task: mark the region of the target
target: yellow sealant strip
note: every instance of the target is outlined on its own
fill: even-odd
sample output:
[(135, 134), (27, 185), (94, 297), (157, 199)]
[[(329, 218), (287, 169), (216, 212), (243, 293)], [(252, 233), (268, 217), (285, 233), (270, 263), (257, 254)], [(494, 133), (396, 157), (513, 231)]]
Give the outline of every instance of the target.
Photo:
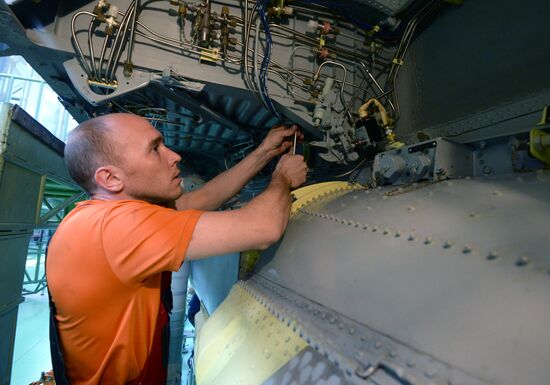
[(272, 315), (267, 309), (243, 289), (240, 285), (235, 284), (226, 299), (202, 327), (195, 343), (196, 367), (196, 380), (198, 385), (260, 385), (303, 349), (307, 346), (306, 342), (297, 335), (285, 324)]
[(333, 195), (337, 193), (346, 193), (354, 190), (363, 189), (364, 187), (358, 184), (350, 184), (344, 181), (337, 181), (333, 182), (324, 182), (306, 186), (293, 191), (292, 193), (295, 199), (292, 205), (291, 212), (291, 217), (302, 208), (310, 204), (315, 200), (324, 196)]

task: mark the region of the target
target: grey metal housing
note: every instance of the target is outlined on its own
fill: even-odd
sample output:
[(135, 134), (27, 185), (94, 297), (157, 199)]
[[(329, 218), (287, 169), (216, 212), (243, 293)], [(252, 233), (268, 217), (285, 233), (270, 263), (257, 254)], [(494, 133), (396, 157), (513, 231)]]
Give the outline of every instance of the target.
[[(418, 383), (456, 383), (486, 383), (507, 385), (522, 384), (541, 385), (549, 379), (550, 333), (547, 326), (550, 321), (550, 260), (548, 256), (548, 225), (550, 221), (550, 172), (539, 171), (531, 174), (461, 179), (414, 185), (404, 188), (386, 187), (319, 198), (295, 215), (273, 257), (253, 281), (263, 283), (265, 293), (284, 292), (288, 298), (303, 297), (303, 306), (294, 307), (287, 320), (305, 333), (317, 335), (315, 343), (334, 357), (343, 357), (340, 366), (348, 365), (355, 374), (357, 363), (355, 357), (361, 350), (366, 363), (394, 365), (412, 378), (421, 377)], [(307, 304), (321, 304), (331, 316), (313, 317)], [(357, 324), (367, 328), (371, 335), (361, 342)], [(290, 306), (282, 304), (283, 314)]]

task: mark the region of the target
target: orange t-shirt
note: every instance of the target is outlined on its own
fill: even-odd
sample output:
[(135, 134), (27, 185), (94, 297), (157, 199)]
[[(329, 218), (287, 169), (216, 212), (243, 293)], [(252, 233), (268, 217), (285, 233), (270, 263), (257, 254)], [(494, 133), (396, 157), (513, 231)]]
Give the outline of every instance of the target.
[(151, 347), (160, 303), (160, 284), (162, 271), (177, 271), (182, 263), (195, 226), (202, 212), (194, 210), (178, 211), (135, 200), (121, 200), (109, 201), (92, 200), (78, 203), (59, 226), (49, 246), (47, 265), (47, 279), (52, 298), (56, 306), (59, 332), (71, 385), (94, 384), (122, 385), (136, 378), (144, 365)]

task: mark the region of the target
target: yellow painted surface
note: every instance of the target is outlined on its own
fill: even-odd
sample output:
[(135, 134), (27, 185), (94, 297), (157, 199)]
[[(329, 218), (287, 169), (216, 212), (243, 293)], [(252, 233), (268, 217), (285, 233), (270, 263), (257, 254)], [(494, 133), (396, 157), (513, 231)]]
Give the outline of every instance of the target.
[(533, 156), (546, 164), (550, 164), (550, 133), (540, 129), (532, 129), (530, 132), (530, 152)]
[(260, 385), (293, 357), (306, 347), (306, 342), (297, 335), (285, 324), (277, 319), (262, 305), (237, 284), (233, 288), (227, 299), (219, 307), (203, 326), (197, 338), (195, 346), (196, 368), (197, 385)]
[(350, 191), (365, 188), (358, 184), (350, 184), (344, 181), (337, 181), (335, 182), (324, 182), (306, 186), (293, 191), (292, 193), (295, 198), (295, 200), (292, 205), (291, 212), (291, 216), (295, 214), (300, 209), (310, 204), (315, 200), (325, 196), (334, 196), (337, 194), (344, 194)]

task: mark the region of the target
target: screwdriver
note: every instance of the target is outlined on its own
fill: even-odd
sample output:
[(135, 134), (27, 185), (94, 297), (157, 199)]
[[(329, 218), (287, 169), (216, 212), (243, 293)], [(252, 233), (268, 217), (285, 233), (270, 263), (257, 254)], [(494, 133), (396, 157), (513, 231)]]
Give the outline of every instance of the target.
[(292, 155), (295, 155), (296, 154), (297, 140), (297, 132), (294, 133), (293, 142), (293, 146)]

